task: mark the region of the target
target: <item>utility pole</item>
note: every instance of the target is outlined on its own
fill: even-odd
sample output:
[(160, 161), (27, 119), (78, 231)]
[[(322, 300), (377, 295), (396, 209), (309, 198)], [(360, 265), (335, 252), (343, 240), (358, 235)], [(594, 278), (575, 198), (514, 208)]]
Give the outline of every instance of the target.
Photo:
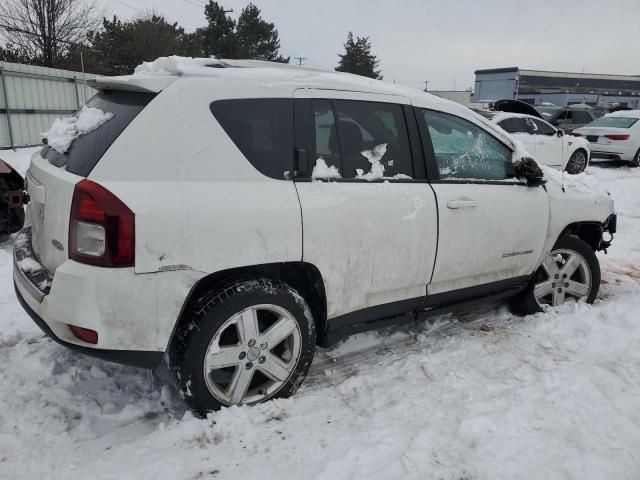
[(293, 58), (298, 61), (300, 67), (301, 66), (303, 65), (303, 61), (307, 60), (307, 57), (300, 57), (294, 56)]
[(427, 80), (423, 83), (425, 83), (425, 87), (424, 91), (427, 92), (428, 90), (428, 85), (430, 82), (431, 81)]

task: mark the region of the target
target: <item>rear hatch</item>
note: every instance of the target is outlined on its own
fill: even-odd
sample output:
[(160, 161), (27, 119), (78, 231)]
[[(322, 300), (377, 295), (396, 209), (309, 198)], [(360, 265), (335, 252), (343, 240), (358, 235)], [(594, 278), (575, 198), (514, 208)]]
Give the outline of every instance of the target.
[(65, 153), (61, 153), (48, 146), (33, 156), (26, 176), (27, 190), (32, 200), (27, 211), (32, 228), (32, 248), (39, 262), (52, 274), (68, 257), (68, 242), (69, 218), (75, 185), (82, 179), (87, 177), (119, 135), (154, 97), (154, 93), (113, 90), (106, 90), (98, 93), (87, 102), (87, 107), (92, 107), (114, 116), (94, 130), (76, 138)]

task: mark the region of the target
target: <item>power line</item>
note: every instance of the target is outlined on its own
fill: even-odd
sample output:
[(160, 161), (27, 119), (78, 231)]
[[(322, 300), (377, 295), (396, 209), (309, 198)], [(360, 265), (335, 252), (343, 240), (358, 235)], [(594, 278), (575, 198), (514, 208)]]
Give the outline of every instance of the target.
[(299, 65), (301, 66), (303, 65), (303, 61), (307, 60), (307, 57), (299, 56), (293, 56), (294, 60), (298, 60)]
[(128, 4), (120, 0), (111, 0), (114, 1), (114, 2), (129, 8), (139, 12), (140, 13), (144, 13), (143, 10)]

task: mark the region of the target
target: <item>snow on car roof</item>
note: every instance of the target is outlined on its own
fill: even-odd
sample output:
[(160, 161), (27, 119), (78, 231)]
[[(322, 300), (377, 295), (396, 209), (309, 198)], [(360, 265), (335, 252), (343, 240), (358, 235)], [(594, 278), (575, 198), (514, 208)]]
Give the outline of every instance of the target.
[(461, 104), (439, 97), (423, 91), (349, 73), (324, 70), (287, 64), (254, 60), (219, 59), (213, 58), (197, 58), (173, 56), (159, 58), (151, 62), (145, 62), (137, 67), (133, 75), (110, 77), (98, 77), (88, 83), (96, 89), (117, 89), (152, 92), (160, 92), (180, 78), (214, 78), (224, 81), (252, 80), (268, 88), (280, 88), (289, 95), (300, 88), (340, 90), (396, 96), (409, 98), (412, 104), (417, 107), (437, 109), (492, 128), (503, 142), (515, 149), (512, 140), (490, 122)]
[(533, 119), (542, 120), (539, 118), (531, 115), (507, 112), (491, 112), (495, 114), (490, 117), (490, 121), (497, 124), (499, 122), (509, 118), (529, 118)]
[(636, 118), (640, 118), (640, 110), (622, 110), (607, 114), (606, 116), (611, 117), (625, 117)]

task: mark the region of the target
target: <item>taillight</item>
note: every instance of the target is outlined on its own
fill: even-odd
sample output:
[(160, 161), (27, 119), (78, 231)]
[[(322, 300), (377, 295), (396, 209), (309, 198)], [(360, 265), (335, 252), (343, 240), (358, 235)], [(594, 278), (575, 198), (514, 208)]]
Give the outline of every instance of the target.
[(627, 140), (630, 138), (630, 134), (608, 134), (606, 135), (603, 136), (611, 140)]
[(133, 266), (135, 258), (135, 217), (132, 211), (112, 193), (103, 187), (89, 180), (84, 179), (75, 185), (71, 210), (69, 232), (69, 257), (74, 260), (83, 263), (107, 267), (124, 267)]

